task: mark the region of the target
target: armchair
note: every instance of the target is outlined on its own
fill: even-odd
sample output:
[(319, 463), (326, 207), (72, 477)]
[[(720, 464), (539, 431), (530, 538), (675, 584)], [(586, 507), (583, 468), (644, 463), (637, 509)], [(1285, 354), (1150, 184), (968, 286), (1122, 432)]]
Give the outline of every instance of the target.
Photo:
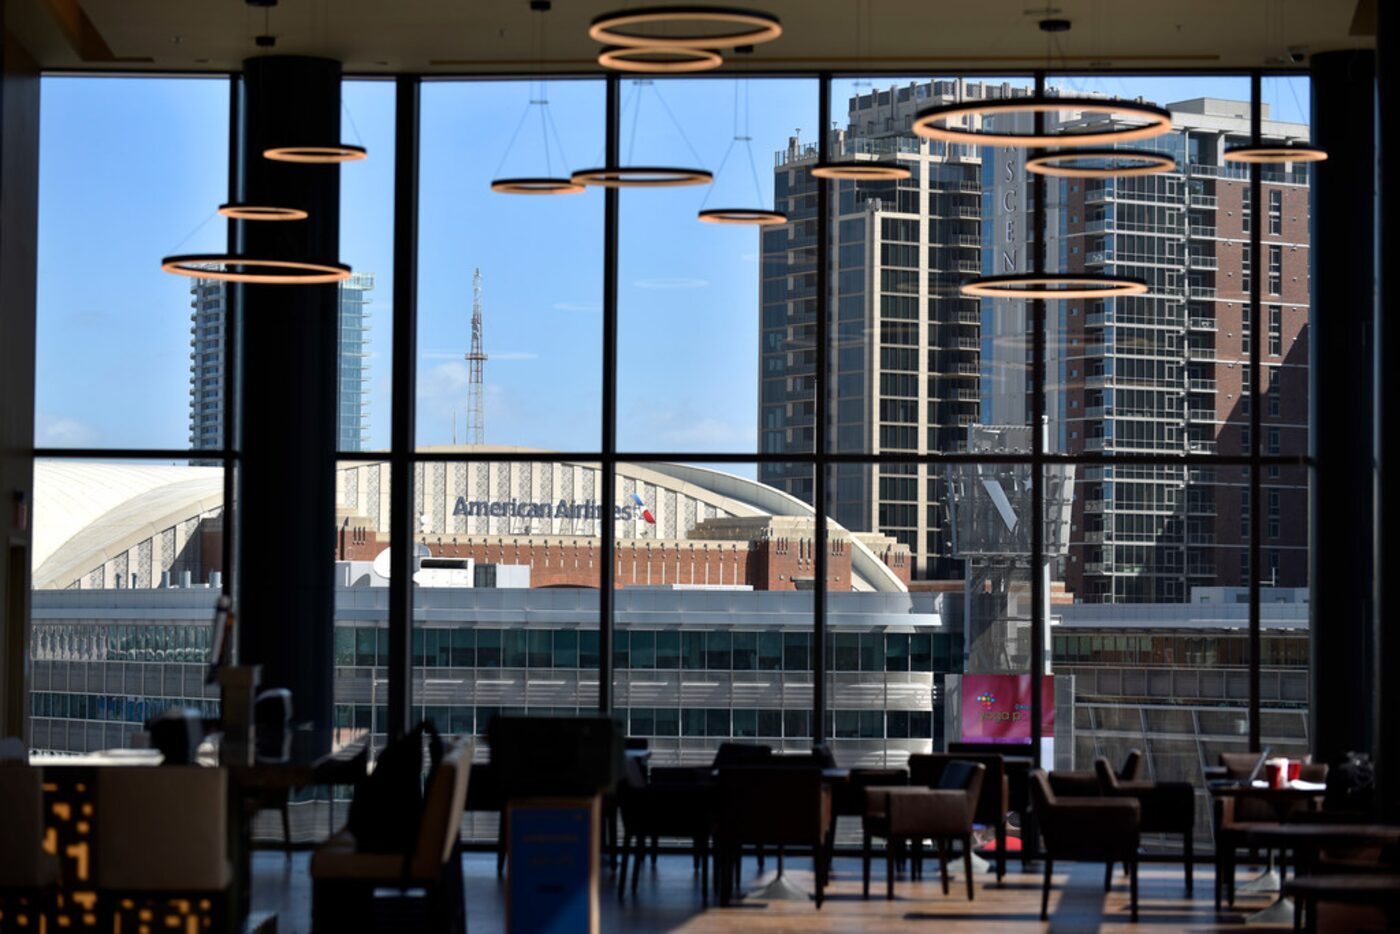
[(1044, 770), (1035, 769), (1029, 775), (1030, 792), (1045, 845), (1041, 919), (1046, 920), (1055, 859), (1106, 861), (1105, 889), (1111, 888), (1113, 864), (1121, 861), (1128, 867), (1132, 920), (1138, 920), (1138, 858), (1140, 806), (1136, 799), (1129, 797), (1057, 797)]

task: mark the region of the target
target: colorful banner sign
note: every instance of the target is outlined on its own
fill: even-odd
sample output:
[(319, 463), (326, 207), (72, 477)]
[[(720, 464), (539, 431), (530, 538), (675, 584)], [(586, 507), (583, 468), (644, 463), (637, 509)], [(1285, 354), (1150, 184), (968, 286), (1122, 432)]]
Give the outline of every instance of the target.
[[(1001, 674), (966, 674), (961, 677), (962, 707), (962, 742), (1013, 743), (1029, 743), (1031, 739), (1031, 679), (1029, 675)], [(1045, 675), (1041, 682), (1042, 714), (1042, 737), (1053, 737), (1055, 716), (1054, 677)]]

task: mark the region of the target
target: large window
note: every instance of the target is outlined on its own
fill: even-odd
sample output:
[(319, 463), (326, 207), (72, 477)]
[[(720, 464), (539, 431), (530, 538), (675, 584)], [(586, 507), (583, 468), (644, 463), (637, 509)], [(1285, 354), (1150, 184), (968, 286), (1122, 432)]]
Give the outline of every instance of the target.
[[(707, 762), (720, 742), (745, 739), (794, 750), (825, 739), (845, 766), (900, 764), (910, 754), (981, 737), (968, 713), (1005, 683), (1021, 725), (1000, 739), (1039, 741), (1046, 766), (1082, 768), (1142, 746), (1154, 777), (1196, 781), (1221, 750), (1306, 746), (1308, 175), (1299, 165), (1251, 172), (1222, 158), (1259, 121), (1266, 142), (1307, 139), (1306, 82), (1298, 77), (1021, 75), (756, 78), (346, 81), (344, 132), (374, 155), (342, 173), (341, 255), (358, 273), (341, 291), (334, 664), (337, 738), (390, 734), (390, 689), (411, 678), (410, 713), (451, 734), (482, 733), (496, 714), (610, 711), (665, 764)], [(36, 740), (55, 750), (115, 744), (153, 703), (209, 699), (187, 685), (188, 666), (222, 577), (223, 467), (238, 462), (223, 435), (226, 301), (221, 288), (159, 274), (155, 256), (223, 247), (225, 226), (188, 206), (221, 203), (228, 185), (227, 80), (52, 78), (45, 83), (36, 446), (45, 457), (36, 509)], [(921, 140), (909, 128), (919, 109), (952, 101), (1015, 98), (1039, 89), (1104, 103), (1046, 117), (1052, 129), (1112, 125), (1114, 98), (1140, 98), (1172, 109), (1174, 131), (1144, 144), (1177, 160), (1173, 171), (1140, 178), (1046, 178), (1026, 171), (1022, 149)], [(711, 185), (520, 198), (491, 190), (500, 177), (558, 176), (605, 163), (611, 150), (622, 166), (677, 166), (713, 172)], [(1142, 278), (1145, 295), (1044, 302), (970, 299), (960, 287), (979, 274), (1043, 271)], [(155, 666), (162, 689), (58, 690), (50, 662)], [(416, 265), (395, 270), (396, 193), (413, 178), (393, 156), (418, 144)], [(821, 159), (907, 168), (908, 179), (824, 181), (811, 172)], [(112, 591), (112, 618), (70, 625), (62, 587)], [(386, 549), (412, 549), (413, 610), (389, 601)], [(700, 211), (720, 208), (778, 211), (778, 223), (760, 227), (700, 223)], [(394, 378), (410, 375), (416, 425), (396, 448)], [(137, 520), (161, 526), (150, 540), (88, 541)], [(404, 89), (420, 94), (416, 141), (395, 103)], [(410, 664), (397, 671), (388, 645), (407, 633)], [(403, 315), (413, 316), (415, 346), (392, 341)], [(995, 129), (1027, 130), (1031, 118), (994, 117)], [(96, 274), (70, 276), (72, 255)], [(132, 462), (99, 462), (108, 447)]]

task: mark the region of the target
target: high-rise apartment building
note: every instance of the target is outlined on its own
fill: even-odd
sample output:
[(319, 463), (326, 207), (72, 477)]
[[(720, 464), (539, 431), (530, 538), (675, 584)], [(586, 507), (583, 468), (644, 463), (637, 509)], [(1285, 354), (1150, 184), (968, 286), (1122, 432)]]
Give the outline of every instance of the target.
[[(217, 449), (223, 445), (225, 288), (219, 280), (193, 279), (191, 287), (191, 357), (189, 434), (190, 446), (195, 449)], [(339, 318), (337, 336), (338, 376), (338, 451), (362, 451), (366, 446), (369, 418), (368, 334), (370, 330), (367, 294), (375, 287), (373, 273), (356, 273), (339, 285)]]
[[(1251, 256), (1249, 172), (1223, 160), (1225, 148), (1249, 142), (1249, 104), (1241, 100), (1196, 99), (1170, 103), (1176, 129), (1147, 145), (1176, 156), (1176, 171), (1142, 177), (1105, 179), (1050, 179), (1047, 183), (1047, 267), (1053, 270), (1135, 276), (1149, 282), (1148, 294), (1112, 299), (1050, 302), (1047, 308), (1047, 446), (1061, 452), (1248, 455), (1250, 451), (1250, 341), (1260, 340), (1260, 453), (1302, 455), (1307, 449), (1309, 214), (1308, 174), (1305, 166), (1264, 165), (1261, 257)], [(1173, 602), (1185, 600), (1193, 587), (1247, 586), (1252, 572), (1267, 586), (1306, 586), (1307, 482), (1301, 467), (1266, 467), (1262, 503), (1251, 504), (1245, 467), (1084, 465), (1074, 507), (1070, 557), (1062, 572), (1069, 590), (1086, 602)], [(1028, 270), (1030, 183), (1021, 149), (987, 149), (984, 182), (993, 196), (986, 273)], [(989, 318), (1008, 339), (993, 340), (989, 421), (1024, 423), (1026, 342), (1011, 339), (1025, 323), (1024, 302), (989, 301)], [(1306, 142), (1308, 126), (1271, 120), (1265, 106), (1262, 134), (1267, 142)], [(1250, 508), (1262, 508), (1262, 568), (1248, 567)], [(1076, 130), (1110, 119), (1106, 114), (1068, 113), (1060, 115), (1060, 128)], [(1249, 321), (1252, 278), (1260, 277), (1261, 322)]]
[[(903, 454), (965, 450), (967, 427), (980, 420), (980, 306), (958, 294), (959, 284), (980, 272), (982, 241), (982, 149), (920, 139), (909, 128), (918, 109), (958, 100), (1022, 96), (1027, 88), (954, 80), (937, 80), (863, 93), (849, 99), (847, 128), (831, 131), (832, 158), (891, 163), (911, 169), (911, 178), (897, 181), (838, 181), (832, 187), (830, 283), (830, 445), (838, 453)], [(813, 382), (818, 350), (814, 346), (816, 302), (816, 187), (821, 182), (810, 174), (818, 150), (793, 138), (775, 162), (775, 202), (790, 220), (763, 232), (759, 406), (760, 446), (765, 453), (810, 451), (814, 442)], [(941, 468), (889, 463), (876, 466), (839, 465), (831, 473), (832, 518), (853, 531), (880, 531), (898, 539), (913, 551), (917, 578), (959, 577), (962, 571), (952, 557)], [(759, 479), (810, 501), (812, 480), (809, 467), (764, 464)]]

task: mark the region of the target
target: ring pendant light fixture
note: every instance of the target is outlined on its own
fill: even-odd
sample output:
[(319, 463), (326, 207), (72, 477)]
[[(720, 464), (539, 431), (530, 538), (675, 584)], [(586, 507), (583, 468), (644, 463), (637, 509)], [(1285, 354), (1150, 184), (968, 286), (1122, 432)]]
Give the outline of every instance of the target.
[(332, 164), (364, 160), (367, 156), (367, 150), (362, 146), (347, 144), (330, 145), (288, 146), (269, 148), (262, 153), (268, 160), (307, 164)]
[(1328, 157), (1326, 151), (1309, 146), (1267, 145), (1255, 146), (1247, 145), (1226, 148), (1223, 159), (1228, 162), (1251, 164), (1307, 163), (1325, 161)]
[[(600, 15), (591, 22), (588, 32), (590, 38), (607, 45), (632, 47), (715, 50), (757, 45), (777, 39), (782, 33), (781, 21), (775, 16), (758, 11), (720, 7), (682, 6), (658, 6), (616, 11)], [(667, 28), (690, 28), (691, 34), (668, 34), (663, 31)]]
[(250, 221), (292, 221), (306, 219), (309, 215), (307, 211), (297, 208), (237, 203), (229, 203), (218, 206), (218, 214), (232, 219)]
[[(706, 209), (705, 205), (715, 190), (710, 188), (701, 204), (697, 217), (700, 222), (718, 224), (766, 226), (787, 223), (787, 215), (775, 209), (734, 207)], [(752, 138), (749, 132), (749, 83), (744, 81), (744, 126), (741, 134), (739, 123), (740, 107), (739, 92), (740, 82), (736, 80), (734, 84), (733, 123), (734, 134), (715, 174), (721, 175), (737, 143), (743, 143), (751, 173), (755, 200), (760, 203), (764, 200), (752, 148)]]
[(1146, 281), (1136, 277), (1102, 276), (1079, 274), (1028, 273), (985, 276), (961, 285), (960, 291), (964, 296), (987, 298), (1050, 299), (1098, 298), (1144, 294), (1149, 290)]
[(699, 211), (697, 217), (701, 222), (719, 224), (767, 226), (786, 223), (788, 219), (784, 213), (774, 210), (738, 208), (705, 209)]
[(572, 180), (584, 185), (603, 187), (678, 187), (691, 185), (710, 184), (713, 180), (713, 174), (705, 170), (689, 168), (630, 166), (610, 169), (605, 167), (585, 169), (573, 173)]
[[(567, 166), (568, 160), (550, 109), (546, 82), (541, 78), (538, 96), (531, 85), (526, 107), (490, 184), (490, 189), (494, 192), (505, 194), (539, 196), (576, 194), (586, 191), (585, 186), (570, 179), (555, 174), (551, 146), (551, 133), (554, 146), (558, 149), (562, 166)], [(545, 174), (501, 177), (501, 171), (509, 159), (517, 138), (536, 106), (540, 114), (541, 148), (545, 157)], [(544, 18), (540, 17), (536, 22), (535, 44), (537, 61), (543, 73)], [(530, 10), (540, 13), (548, 12), (552, 6), (549, 0), (530, 0)]]
[[(606, 188), (660, 188), (707, 184), (713, 181), (714, 174), (702, 168), (646, 165), (622, 165), (594, 167), (575, 171), (570, 179), (573, 183)], [(649, 88), (654, 93), (678, 134), (685, 143), (694, 157), (697, 165), (703, 162), (684, 130), (652, 81), (645, 79), (636, 79), (633, 83), (633, 92), (628, 96), (633, 102), (631, 137), (628, 142), (628, 163), (635, 148), (637, 127), (640, 122), (642, 99)], [(625, 100), (619, 109), (625, 112), (628, 104)]]
[(585, 186), (564, 178), (546, 177), (495, 178), (490, 184), (491, 190), (498, 193), (524, 195), (559, 195), (580, 193), (586, 190)]
[(620, 71), (643, 73), (692, 73), (711, 70), (723, 65), (723, 58), (717, 51), (706, 49), (675, 47), (623, 46), (608, 46), (600, 53), (597, 60), (598, 65)]
[[(977, 145), (1023, 148), (1105, 145), (1153, 138), (1172, 131), (1171, 113), (1163, 108), (1143, 103), (1104, 99), (1068, 97), (1021, 97), (957, 103), (926, 108), (918, 113), (912, 125), (914, 134), (924, 138)], [(1076, 110), (1115, 114), (1122, 118), (1141, 120), (1143, 124), (1116, 127), (1112, 129), (1047, 133), (986, 132), (947, 126), (946, 121), (967, 117), (993, 117), (1020, 114), (1053, 113), (1065, 110)]]
[(863, 181), (896, 180), (906, 179), (912, 176), (911, 170), (901, 165), (871, 160), (867, 161), (851, 160), (838, 160), (826, 162), (818, 162), (811, 168), (811, 175), (818, 178)]
[[(1171, 112), (1154, 105), (1108, 99), (1038, 96), (953, 104), (924, 109), (917, 114), (912, 127), (918, 136), (946, 141), (1026, 148), (1108, 144), (1158, 137), (1172, 130)], [(1114, 297), (1145, 294), (1148, 290), (1147, 282), (1139, 277), (1040, 272), (982, 276), (961, 285), (960, 293), (968, 297), (1054, 300)], [(946, 125), (946, 121), (961, 117), (1056, 113), (1066, 110), (1106, 113), (1144, 121), (1144, 125), (1114, 126), (1110, 129), (1048, 133), (1043, 131), (1043, 121), (1036, 120), (1036, 128), (1028, 133), (1006, 133), (956, 129)], [(1051, 154), (1039, 154), (1025, 165), (1029, 171), (1045, 174), (1076, 174), (1092, 170), (1063, 166), (1068, 159), (1103, 158), (1106, 151), (1116, 157), (1151, 161), (1168, 158), (1155, 153), (1127, 150), (1081, 150)], [(1049, 36), (1070, 29), (1069, 20), (1045, 19), (1037, 25)], [(1153, 166), (1153, 171), (1167, 171), (1165, 167)], [(1115, 170), (1112, 175), (1125, 174)]]
[[(838, 158), (814, 164), (809, 173), (814, 177), (825, 179), (861, 181), (879, 181), (902, 180), (912, 177), (912, 171), (898, 162), (880, 161), (876, 159), (860, 160), (853, 155), (847, 158)], [(869, 14), (868, 0), (863, 0), (856, 8), (855, 45), (863, 59), (869, 52), (866, 47), (867, 21)]]
[[(1034, 173), (1058, 177), (1095, 178), (1137, 177), (1174, 171), (1177, 167), (1176, 159), (1169, 154), (1147, 150), (1112, 149), (1080, 149), (1037, 154), (1025, 162), (1025, 170)], [(1105, 165), (1085, 164), (1104, 161), (1111, 164)]]
[(266, 284), (320, 284), (338, 282), (350, 278), (352, 269), (345, 264), (275, 259), (261, 259), (223, 254), (185, 254), (164, 257), (161, 262), (162, 271), (190, 277), (232, 282)]

